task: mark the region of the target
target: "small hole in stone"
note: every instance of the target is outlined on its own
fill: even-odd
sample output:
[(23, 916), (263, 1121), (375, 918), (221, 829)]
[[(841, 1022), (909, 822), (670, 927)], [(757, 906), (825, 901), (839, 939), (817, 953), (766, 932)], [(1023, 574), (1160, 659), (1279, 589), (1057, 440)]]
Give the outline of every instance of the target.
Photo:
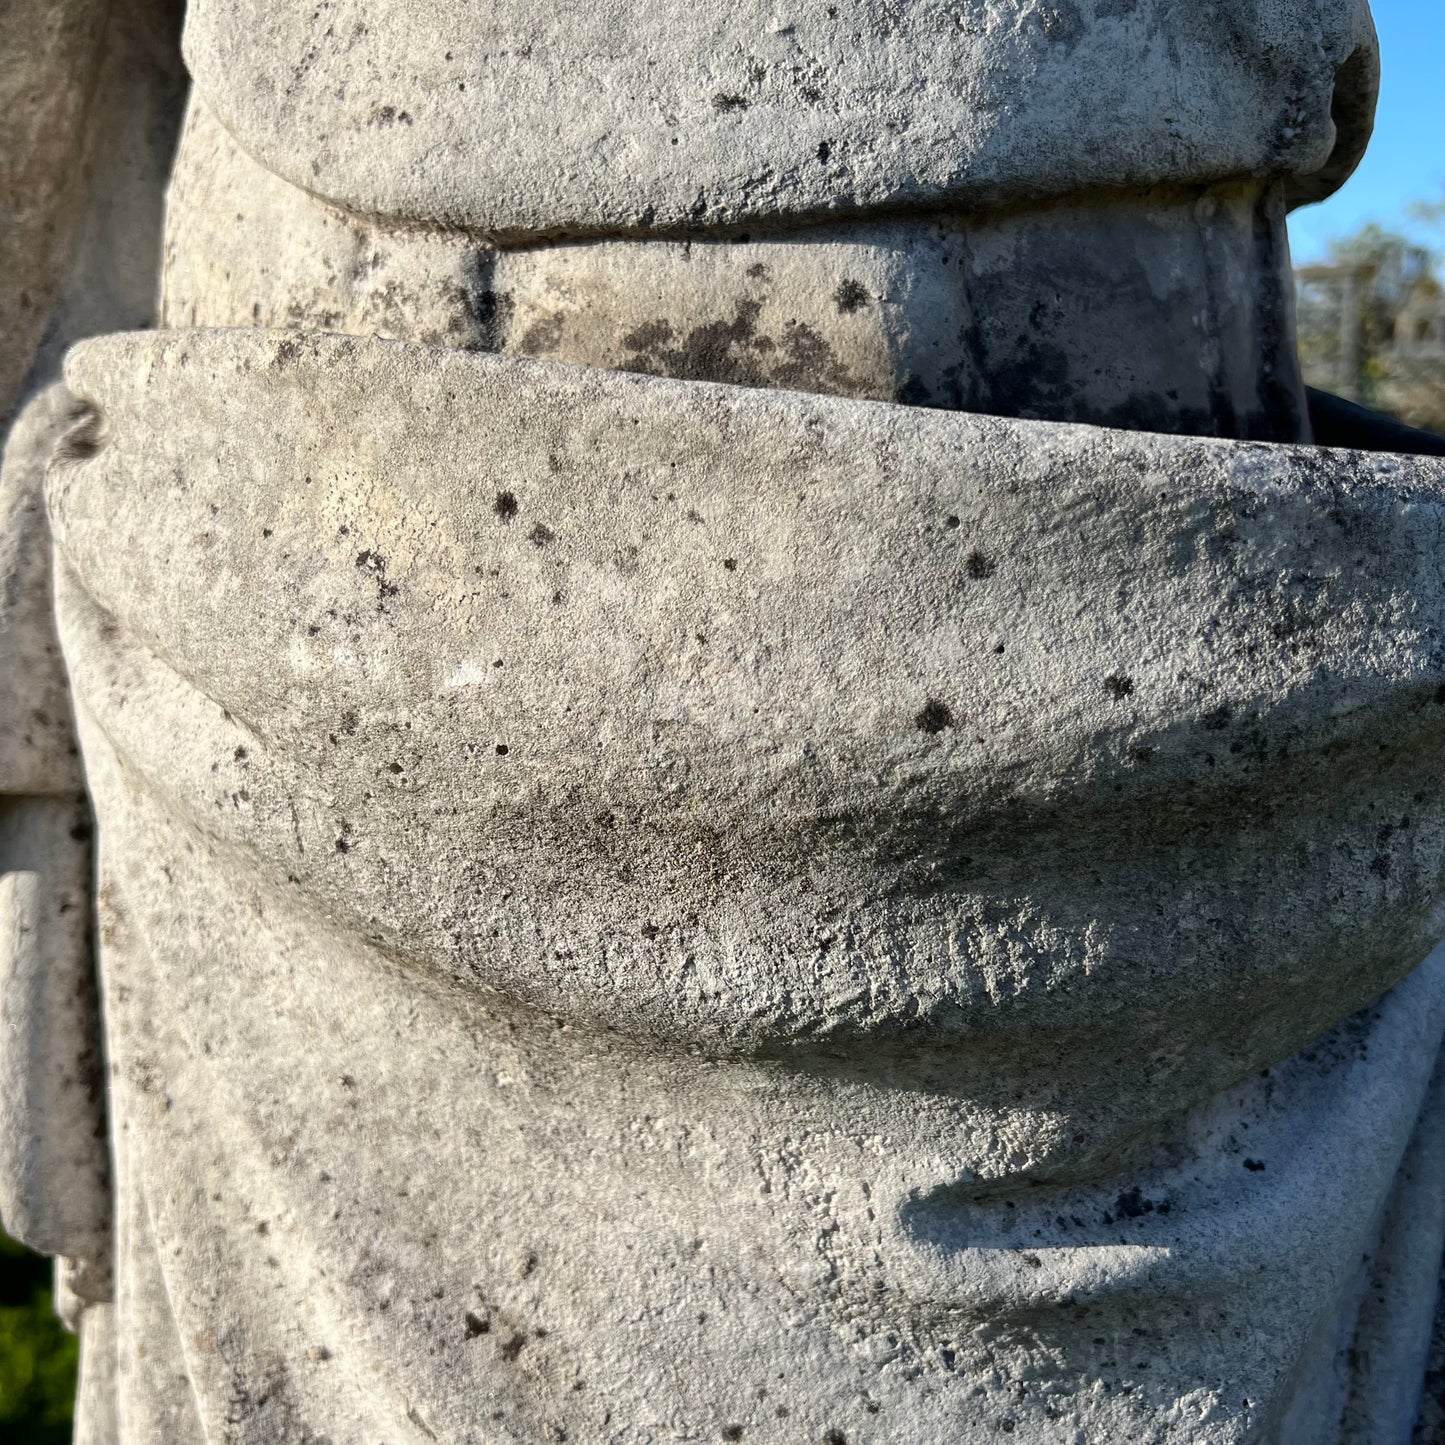
[(503, 742), (496, 745), (495, 751), (498, 756), (506, 756), (509, 752), (509, 746)]

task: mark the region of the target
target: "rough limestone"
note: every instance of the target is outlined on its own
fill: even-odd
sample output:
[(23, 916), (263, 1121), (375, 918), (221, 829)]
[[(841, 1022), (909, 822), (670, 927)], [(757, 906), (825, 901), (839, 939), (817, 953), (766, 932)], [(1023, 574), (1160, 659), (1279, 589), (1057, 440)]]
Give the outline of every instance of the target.
[(0, 1218), (57, 1263), (57, 1308), (82, 1339), (76, 1445), (662, 1445), (996, 1445), (1426, 1445), (1445, 1362), (1437, 1280), (1445, 1235), (1445, 803), (1445, 464), (1420, 437), (1303, 392), (1295, 350), (1285, 213), (1341, 184), (1369, 138), (1379, 66), (1364, 0), (1055, 0), (1051, 3), (475, 6), (452, 0), (193, 0), (184, 17), (170, 0), (69, 1), (0, 15), (0, 87), (18, 144), (0, 158), (0, 410), (13, 415), (0, 492)]

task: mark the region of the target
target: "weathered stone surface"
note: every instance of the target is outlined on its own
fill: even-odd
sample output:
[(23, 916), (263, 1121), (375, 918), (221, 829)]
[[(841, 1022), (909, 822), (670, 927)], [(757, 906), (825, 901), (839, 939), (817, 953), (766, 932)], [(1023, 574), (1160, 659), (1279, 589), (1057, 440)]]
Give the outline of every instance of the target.
[[(60, 543), (99, 604), (254, 735), (243, 774), (215, 740), (188, 756), (148, 706), (116, 715), (137, 766), (191, 797), (186, 808), (307, 883), (362, 926), (413, 933), (433, 966), (618, 1024), (716, 1045), (914, 1031), (1003, 1040), (1074, 1017), (1093, 1036), (1104, 999), (1140, 1045), (1190, 1025), (1174, 1011), (1238, 986), (1240, 1044), (1275, 1015), (1258, 1004), (1309, 980), (1300, 1042), (1401, 976), (1433, 942), (1442, 839), (1417, 761), (1445, 726), (1436, 538), (1445, 472), (1436, 461), (1227, 446), (694, 385), (341, 338), (201, 332), (90, 343), (72, 355), (70, 385), (100, 409), (105, 449), (55, 473), (51, 503)], [(1194, 925), (1159, 913), (1163, 879), (1188, 888)], [(397, 873), (399, 857), (427, 838), (426, 878)], [(800, 890), (787, 909), (760, 906), (782, 886)], [(1144, 968), (1153, 1009), (1133, 1009)]]
[(1196, 192), (1109, 194), (1004, 214), (845, 222), (721, 241), (602, 241), (497, 249), (469, 235), (344, 214), (265, 170), (245, 155), (204, 106), (195, 102), (181, 146), (168, 206), (161, 324), (339, 331), (751, 386), (770, 386), (979, 412), (1288, 441), (1306, 437), (1305, 409), (1295, 350), (1283, 204), (1277, 187), (1247, 181)]
[(1376, 43), (1366, 0), (1223, 0), (1203, 6), (1164, 0), (1065, 0), (881, 6), (869, 0), (752, 0), (680, 5), (495, 3), (480, 10), (466, 0), (383, 6), (367, 0), (266, 4), (253, 0), (194, 0), (187, 18), (186, 57), (202, 96), (247, 150), (271, 171), (354, 210), (472, 226), (499, 237), (684, 231), (905, 207), (934, 210), (1168, 180), (1193, 184), (1261, 174), (1293, 179), (1312, 200), (1338, 185), (1364, 151), (1377, 79)]
[(0, 381), (0, 427), (8, 421), (46, 324), (50, 306), (68, 260), (68, 248), (83, 192), (83, 153), (87, 110), (108, 7), (103, 0), (13, 0), (0, 16), (0, 112), (6, 118), (6, 144), (0, 148), (0, 198), (4, 208), (0, 234)]
[[(780, 1442), (991, 1442), (1009, 1421), (1018, 1440), (1257, 1441), (1268, 1438), (1318, 1318), (1338, 1316), (1375, 1231), (1440, 1039), (1440, 959), (1379, 1008), (1174, 1127), (1136, 1132), (1109, 1159), (1040, 1187), (1018, 1177), (981, 1185), (961, 1154), (1069, 1130), (1074, 1112), (1030, 1090), (1028, 1106), (993, 1110), (947, 1087), (861, 1079), (844, 1064), (804, 1067), (658, 1051), (453, 989), (347, 936), (188, 828), (124, 781), (98, 728), (87, 739), (110, 854), (107, 928), (125, 1253), (116, 1317), (122, 1340), (123, 1439), (200, 1442), (224, 1431), (274, 1441), (378, 1439), (660, 1441), (686, 1436)], [(1114, 1079), (1152, 1067), (1124, 1057)]]
[(31, 385), (43, 385), (57, 378), (65, 350), (79, 338), (107, 331), (137, 329), (154, 324), (165, 191), (173, 163), (188, 85), (180, 60), (178, 38), (183, 0), (112, 0), (106, 7), (104, 45), (90, 80), (86, 131), (82, 151), (57, 163), (76, 171), (83, 184), (67, 245), (51, 244), (64, 263), (30, 367)]
[(0, 675), (6, 682), (0, 689), (0, 794), (75, 795), (83, 786), (74, 736), (68, 682), (55, 633), (51, 577), (51, 541), (43, 494), (44, 470), (59, 437), (74, 422), (74, 400), (58, 384), (34, 399), (18, 419), (5, 441), (0, 471)]
[(1433, 1316), (1440, 1302), (1438, 1282), (1427, 1266), (1445, 1248), (1445, 1109), (1438, 1065), (1437, 1077), (1399, 1175), (1378, 1244), (1371, 1256), (1367, 1287), (1362, 1296), (1352, 1347), (1343, 1353), (1349, 1387), (1342, 1413), (1342, 1437), (1351, 1442), (1410, 1440), (1421, 1402), (1421, 1383), (1425, 1377)]
[(56, 1303), (64, 1321), (82, 1336), (82, 1364), (75, 1433), (77, 1445), (116, 1445), (114, 1338), (106, 1303), (112, 1289), (108, 1138), (94, 952), (89, 808), (83, 797), (66, 679), (56, 640), (51, 587), (51, 543), (40, 494), (43, 469), (58, 436), (74, 419), (71, 399), (54, 382), (64, 350), (79, 336), (153, 322), (163, 189), (171, 163), (185, 88), (178, 47), (179, 0), (113, 0), (109, 2), (6, 5), (0, 15), (0, 106), (9, 128), (0, 163), (0, 425), (18, 403), (0, 471), (0, 1214), (7, 1229), (37, 1249), (58, 1255)]
[(102, 449), (53, 471), (64, 632), (98, 812), (124, 1268), (116, 1305), (121, 1351), (122, 1430), (181, 1442), (242, 1425), (256, 1437), (659, 1440), (685, 1435), (783, 1441), (1075, 1440), (1279, 1441), (1308, 1384), (1358, 1332), (1359, 1259), (1375, 1250), (1445, 1026), (1439, 959), (1342, 1024), (1421, 959), (1437, 933), (1442, 819), (1420, 770), (1440, 731), (1440, 463), (1129, 435), (689, 383), (336, 337), (200, 332), (97, 341), (72, 356), (69, 384), (99, 411)]
[(41, 1252), (103, 1262), (109, 1259), (109, 1178), (98, 1011), (89, 930), (89, 813), (83, 799), (0, 799), (0, 1100), (0, 1219), (9, 1233)]
[[(161, 321), (175, 330), (87, 343), (14, 433), (0, 485), (0, 661), (24, 684), (0, 700), (0, 1208), (21, 1236), (59, 1255), (56, 1302), (85, 1345), (77, 1445), (740, 1441), (850, 1445), (1148, 1440), (1158, 1445), (1407, 1445), (1425, 1365), (1445, 1215), (1439, 1058), (1445, 1013), (1445, 919), (1443, 461), (1257, 446), (963, 414), (988, 412), (1280, 441), (1309, 436), (1293, 352), (1283, 211), (1347, 175), (1368, 132), (1377, 72), (1364, 0), (925, 5), (602, 9), (195, 2), (187, 42), (199, 81), (167, 206)], [(21, 281), (35, 272), (39, 214), (70, 227), (44, 260), (46, 331), (14, 331), (34, 385), (76, 336), (146, 323), (179, 92), (172, 5), (119, 0), (88, 80), (45, 48), (0, 80), (59, 117), (49, 150), (79, 171), (15, 229)], [(96, 866), (113, 1171), (97, 1079), (84, 812), (73, 794), (36, 473), (66, 420), (48, 483), (59, 626), (100, 836)], [(25, 743), (42, 692), (61, 701), (39, 747)]]

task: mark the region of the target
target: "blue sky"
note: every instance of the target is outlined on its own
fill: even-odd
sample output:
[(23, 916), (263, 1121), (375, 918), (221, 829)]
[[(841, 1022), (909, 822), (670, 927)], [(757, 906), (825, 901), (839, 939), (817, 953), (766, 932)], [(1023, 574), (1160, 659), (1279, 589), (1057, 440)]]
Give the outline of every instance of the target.
[(1330, 201), (1294, 212), (1290, 225), (1292, 248), (1296, 263), (1319, 259), (1331, 238), (1347, 233), (1367, 219), (1410, 229), (1406, 211), (1410, 201), (1445, 197), (1445, 0), (1371, 0), (1381, 44), (1383, 76), (1380, 105), (1371, 147), (1355, 176)]

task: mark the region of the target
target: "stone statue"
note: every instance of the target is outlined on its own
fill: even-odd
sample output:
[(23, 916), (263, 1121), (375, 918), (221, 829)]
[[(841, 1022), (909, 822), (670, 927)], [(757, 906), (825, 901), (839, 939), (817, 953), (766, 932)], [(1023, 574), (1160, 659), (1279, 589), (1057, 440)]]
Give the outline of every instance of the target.
[(1379, 69), (1365, 0), (871, 0), (522, 5), (512, 0), (192, 0), (183, 19), (166, 0), (11, 0), (0, 14), (6, 106), (3, 404), (16, 406), (0, 489), (0, 1209), (9, 1230), (60, 1259), (62, 1307), (83, 1336), (79, 1445), (667, 1442), (1408, 1445), (1440, 1409), (1425, 1391), (1445, 1222), (1445, 1111), (1434, 1076), (1445, 1020), (1445, 697), (1445, 468), (1426, 438), (1304, 391), (1295, 361), (1286, 212), (1339, 186), (1366, 145)]

